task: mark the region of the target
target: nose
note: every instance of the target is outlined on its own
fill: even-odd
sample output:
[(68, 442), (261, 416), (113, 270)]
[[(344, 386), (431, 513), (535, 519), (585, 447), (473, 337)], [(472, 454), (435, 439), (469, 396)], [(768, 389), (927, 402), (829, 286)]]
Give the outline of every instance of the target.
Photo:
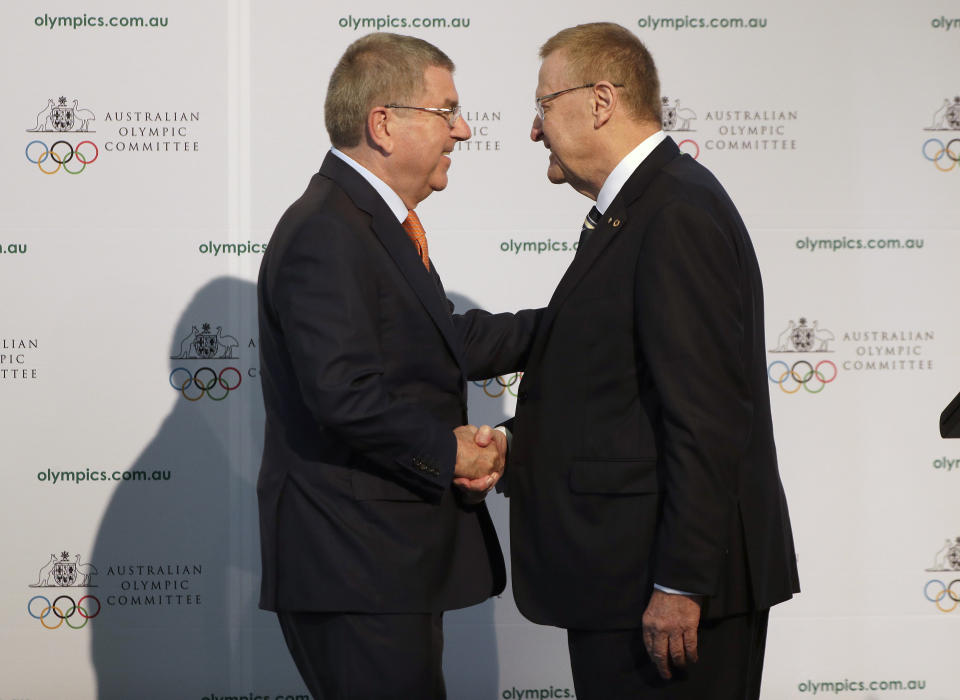
[(469, 140), (472, 134), (470, 127), (466, 120), (461, 115), (451, 132), (451, 136), (458, 141), (462, 141)]
[(541, 141), (543, 137), (542, 121), (539, 115), (535, 115), (530, 134), (531, 140), (535, 142)]

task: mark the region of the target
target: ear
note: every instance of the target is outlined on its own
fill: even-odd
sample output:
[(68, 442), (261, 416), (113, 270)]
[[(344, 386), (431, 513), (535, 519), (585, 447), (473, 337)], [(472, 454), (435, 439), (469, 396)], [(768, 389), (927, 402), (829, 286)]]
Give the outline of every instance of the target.
[(593, 106), (594, 128), (599, 128), (606, 124), (613, 115), (619, 100), (619, 96), (615, 87), (609, 81), (598, 81), (593, 88)]
[(375, 107), (369, 112), (366, 123), (367, 139), (371, 145), (385, 154), (390, 155), (394, 148), (393, 130), (394, 122), (392, 113), (384, 106)]

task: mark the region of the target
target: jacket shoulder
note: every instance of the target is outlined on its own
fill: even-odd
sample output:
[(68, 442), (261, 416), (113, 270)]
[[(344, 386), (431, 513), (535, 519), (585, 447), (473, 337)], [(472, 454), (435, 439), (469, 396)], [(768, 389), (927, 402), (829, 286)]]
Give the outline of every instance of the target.
[(329, 222), (363, 220), (368, 217), (356, 205), (347, 194), (335, 181), (320, 174), (316, 174), (302, 195), (290, 205), (281, 217), (275, 229), (273, 237), (290, 237), (303, 228), (305, 223), (325, 220)]

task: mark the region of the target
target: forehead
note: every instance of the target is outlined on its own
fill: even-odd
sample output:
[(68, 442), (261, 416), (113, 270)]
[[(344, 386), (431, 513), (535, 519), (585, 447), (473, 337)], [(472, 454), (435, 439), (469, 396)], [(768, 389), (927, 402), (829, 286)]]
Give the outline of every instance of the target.
[(451, 72), (447, 69), (436, 66), (428, 66), (424, 73), (424, 98), (431, 101), (431, 106), (455, 106), (458, 102), (458, 96)]
[(567, 82), (566, 77), (567, 60), (562, 50), (558, 50), (548, 55), (542, 62), (538, 76), (538, 94), (547, 94), (568, 87), (565, 83)]

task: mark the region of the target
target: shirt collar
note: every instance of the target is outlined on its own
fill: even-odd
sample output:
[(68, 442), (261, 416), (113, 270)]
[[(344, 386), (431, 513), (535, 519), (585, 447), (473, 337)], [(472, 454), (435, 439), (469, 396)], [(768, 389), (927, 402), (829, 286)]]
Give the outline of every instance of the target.
[(396, 192), (382, 180), (352, 158), (335, 148), (331, 148), (330, 152), (350, 166), (364, 178), (378, 193), (401, 224), (408, 217), (408, 209)]
[(636, 169), (647, 157), (666, 137), (665, 133), (661, 130), (646, 138), (629, 153), (625, 156), (607, 177), (598, 194), (595, 206), (602, 215), (613, 201), (624, 185)]

